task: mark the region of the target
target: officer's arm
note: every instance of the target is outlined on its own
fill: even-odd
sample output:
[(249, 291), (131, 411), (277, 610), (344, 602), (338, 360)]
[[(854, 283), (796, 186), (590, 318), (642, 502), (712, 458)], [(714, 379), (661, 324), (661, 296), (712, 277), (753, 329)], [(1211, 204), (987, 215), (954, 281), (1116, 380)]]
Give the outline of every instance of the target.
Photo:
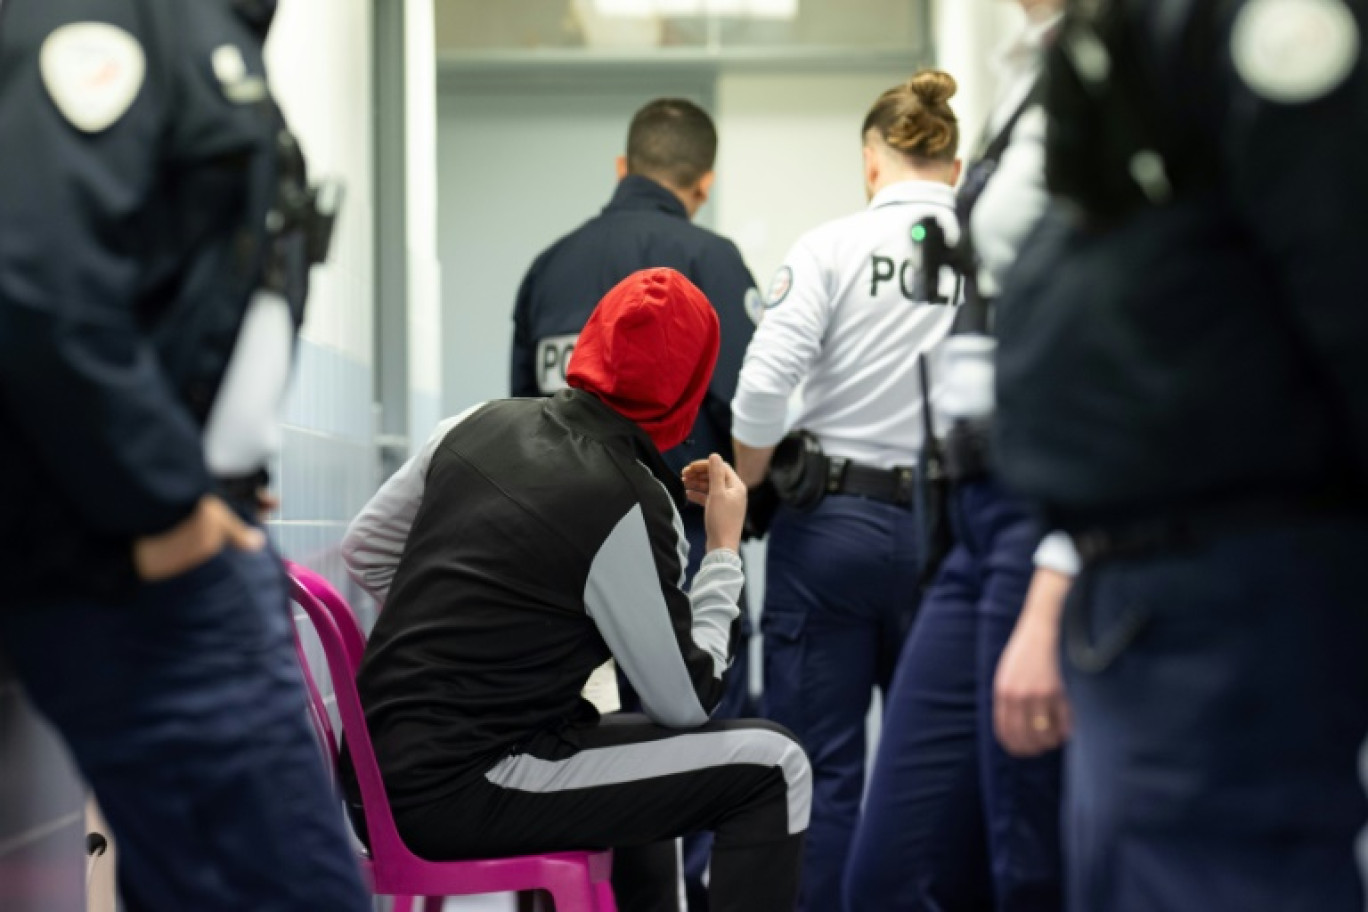
[(654, 486), (622, 517), (595, 556), (584, 592), (585, 607), (617, 662), (640, 697), (644, 711), (655, 723), (676, 728), (696, 727), (706, 722), (723, 695), (725, 678), (736, 643), (740, 611), (738, 603), (744, 582), (740, 557), (732, 550), (714, 549), (704, 559), (687, 595), (681, 588), (688, 544), (678, 512), (659, 484), (649, 477), (644, 484)]
[[(27, 447), (37, 456), (54, 486), (95, 534), (133, 538), (163, 532), (190, 514), (210, 485), (197, 424), (167, 380), (134, 311), (136, 295), (146, 276), (141, 257), (152, 229), (145, 208), (160, 162), (164, 120), (158, 80), (139, 76), (138, 56), (147, 59), (147, 73), (156, 74), (158, 66), (143, 47), (131, 53), (126, 42), (111, 53), (102, 80), (138, 82), (138, 96), (112, 125), (85, 133), (60, 114), (40, 75), (39, 51), (51, 30), (35, 22), (61, 20), (34, 4), (27, 16), (11, 10), (0, 33), (0, 288), (0, 406), (20, 438), (5, 445)], [(67, 73), (67, 88), (79, 91), (79, 80)]]
[(753, 447), (733, 439), (733, 445), (735, 456), (735, 471), (748, 488), (754, 489), (763, 484), (768, 474), (775, 449), (775, 446)]
[(517, 296), (514, 314), (514, 332), (510, 370), (510, 394), (514, 397), (535, 397), (541, 393), (537, 379), (536, 346), (531, 319), (531, 290), (536, 270), (535, 263), (522, 281)]
[[(801, 240), (786, 259), (781, 271), (787, 270), (787, 276), (776, 281), (767, 308), (747, 350), (733, 403), (733, 436), (736, 442), (755, 449), (769, 448), (778, 443), (785, 433), (790, 396), (807, 375), (822, 349), (822, 342), (832, 315), (832, 295), (825, 272), (813, 251)], [(755, 481), (743, 473), (742, 477), (749, 485)]]
[[(746, 311), (745, 300), (747, 293), (755, 288), (755, 282), (738, 250), (732, 242), (721, 239), (715, 254), (698, 264), (699, 286), (708, 297), (718, 315), (720, 331), (720, 345), (718, 357), (704, 406), (720, 440), (727, 441), (731, 438), (732, 419), (731, 406), (747, 349), (756, 327)], [(723, 452), (723, 458), (730, 462), (730, 454)]]
[[(1368, 91), (1368, 69), (1361, 55), (1362, 42), (1352, 53), (1359, 56), (1350, 74), (1313, 98), (1295, 102), (1272, 100), (1287, 72), (1262, 60), (1257, 47), (1246, 47), (1254, 56), (1239, 67), (1226, 55), (1224, 114), (1221, 125), (1225, 169), (1244, 222), (1281, 286), (1287, 322), (1304, 347), (1308, 360), (1341, 417), (1361, 477), (1368, 474), (1368, 361), (1368, 308), (1365, 304), (1364, 254), (1368, 249)], [(1337, 42), (1314, 41), (1292, 51), (1320, 56), (1321, 63)], [(1354, 7), (1360, 37), (1368, 41), (1363, 3), (1343, 4), (1342, 13)], [(1257, 12), (1253, 3), (1244, 5), (1245, 15)]]

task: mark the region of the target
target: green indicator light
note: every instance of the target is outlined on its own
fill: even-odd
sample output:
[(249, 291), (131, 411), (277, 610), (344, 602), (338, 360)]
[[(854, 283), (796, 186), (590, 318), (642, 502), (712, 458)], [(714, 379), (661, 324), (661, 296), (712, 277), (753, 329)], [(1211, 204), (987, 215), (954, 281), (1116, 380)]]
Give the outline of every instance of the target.
[(927, 233), (926, 229), (923, 225), (917, 224), (911, 230), (911, 237), (914, 242), (921, 243), (926, 240)]

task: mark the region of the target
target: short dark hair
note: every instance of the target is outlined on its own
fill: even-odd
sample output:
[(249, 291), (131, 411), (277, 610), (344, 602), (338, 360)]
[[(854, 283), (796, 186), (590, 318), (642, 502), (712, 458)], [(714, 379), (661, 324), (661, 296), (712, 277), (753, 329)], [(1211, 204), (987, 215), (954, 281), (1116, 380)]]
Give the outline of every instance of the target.
[(635, 114), (630, 125), (626, 153), (628, 173), (654, 178), (680, 189), (692, 187), (714, 167), (717, 147), (717, 132), (709, 115), (694, 103), (683, 99), (663, 98), (648, 103)]

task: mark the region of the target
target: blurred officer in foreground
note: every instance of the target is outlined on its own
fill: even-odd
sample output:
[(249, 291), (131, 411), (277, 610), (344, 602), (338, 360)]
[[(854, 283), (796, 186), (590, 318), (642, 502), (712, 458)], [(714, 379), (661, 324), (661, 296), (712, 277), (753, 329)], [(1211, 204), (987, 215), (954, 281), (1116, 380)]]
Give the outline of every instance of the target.
[[(949, 420), (945, 443), (947, 473), (953, 485), (946, 512), (955, 539), (923, 599), (916, 624), (902, 653), (886, 707), (878, 755), (846, 874), (846, 912), (929, 912), (936, 909), (994, 909), (1000, 912), (1057, 912), (1061, 908), (1059, 752), (1020, 760), (1007, 754), (994, 734), (993, 680), (1028, 595), (1034, 569), (1043, 529), (1026, 504), (1004, 491), (987, 456), (993, 404), (992, 298), (1028, 232), (1048, 204), (1044, 170), (1045, 119), (1039, 86), (1045, 51), (1062, 17), (1062, 0), (1025, 0), (1026, 24), (996, 57), (1003, 83), (982, 144), (957, 194), (960, 222), (968, 227), (954, 258), (966, 273), (967, 299), (942, 350), (939, 410)], [(1061, 686), (1054, 655), (1040, 663), (1057, 691)], [(1048, 726), (1053, 716), (1037, 714)]]
[[(958, 120), (949, 103), (958, 86), (949, 74), (928, 69), (881, 94), (871, 107), (861, 129), (868, 208), (807, 231), (789, 252), (770, 289), (765, 315), (749, 348), (734, 404), (737, 471), (752, 489), (771, 478), (783, 504), (775, 515), (769, 545), (764, 613), (765, 715), (799, 735), (815, 771), (813, 815), (803, 875), (802, 909), (817, 912), (841, 909), (841, 882), (864, 792), (867, 716), (875, 687), (886, 694), (917, 605), (918, 555), (914, 491), (925, 421), (917, 358), (943, 340), (954, 314), (949, 297), (934, 302), (922, 294), (913, 261), (912, 226), (931, 218), (950, 238), (958, 237), (953, 186), (960, 173)], [(806, 384), (794, 431), (786, 436), (790, 395), (801, 382)]]
[(254, 523), (307, 286), (307, 268), (324, 254), (330, 221), (306, 180), (303, 159), (268, 91), (261, 50), (275, 4), (224, 0), (7, 0), (0, 8), (0, 497), (0, 574), (5, 581), (0, 640), (34, 704), (59, 730), (95, 791), (119, 845), (121, 890), (129, 910), (362, 910), (370, 908), (306, 716), (281, 565)]
[[(514, 315), (515, 331), (511, 370), (511, 395), (519, 397), (549, 395), (566, 388), (566, 372), (579, 334), (599, 300), (621, 280), (643, 268), (670, 267), (687, 277), (705, 294), (720, 318), (721, 346), (710, 388), (688, 439), (664, 456), (675, 472), (715, 451), (731, 463), (731, 400), (754, 325), (745, 309), (745, 297), (755, 284), (735, 244), (690, 221), (710, 197), (718, 139), (709, 114), (688, 100), (664, 98), (648, 103), (634, 115), (628, 133), (626, 153), (616, 160), (619, 182), (612, 198), (601, 213), (551, 246), (534, 261), (520, 287)], [(749, 694), (749, 615), (743, 611), (741, 633), (726, 694), (713, 715), (718, 719), (739, 718), (755, 714)], [(695, 912), (707, 909), (707, 892), (702, 879), (708, 856), (708, 838), (691, 838), (685, 850), (685, 868), (690, 904)], [(692, 579), (707, 548), (702, 510), (686, 509), (682, 516), (690, 549), (685, 580)], [(627, 681), (619, 675), (625, 709), (641, 709)]]
[(1368, 609), (1361, 566), (1368, 549), (1368, 321), (1362, 264), (1368, 245), (1368, 71), (1361, 52), (1368, 5), (1364, 0), (1249, 0), (1227, 3), (1129, 1), (1072, 5), (1049, 66), (1047, 179), (1060, 200), (1023, 251), (1000, 304), (998, 462), (1011, 485), (1035, 499), (1078, 544), (1084, 567), (1063, 614), (1063, 653), (1074, 727), (1067, 783), (1069, 908), (1083, 912), (1254, 910), (1360, 912), (1365, 904), (1353, 846), (1368, 817), (1356, 761), (1368, 726)]

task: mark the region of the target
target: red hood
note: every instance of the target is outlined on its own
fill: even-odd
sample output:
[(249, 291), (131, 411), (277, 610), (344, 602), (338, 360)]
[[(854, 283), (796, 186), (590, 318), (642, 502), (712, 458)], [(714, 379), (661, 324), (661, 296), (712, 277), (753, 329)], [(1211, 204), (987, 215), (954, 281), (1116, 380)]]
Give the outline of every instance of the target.
[(643, 428), (663, 453), (686, 440), (708, 388), (719, 351), (720, 337), (718, 317), (704, 294), (679, 272), (666, 268), (654, 268), (633, 273), (608, 292), (598, 304), (577, 341), (567, 373), (568, 385), (588, 392)]

